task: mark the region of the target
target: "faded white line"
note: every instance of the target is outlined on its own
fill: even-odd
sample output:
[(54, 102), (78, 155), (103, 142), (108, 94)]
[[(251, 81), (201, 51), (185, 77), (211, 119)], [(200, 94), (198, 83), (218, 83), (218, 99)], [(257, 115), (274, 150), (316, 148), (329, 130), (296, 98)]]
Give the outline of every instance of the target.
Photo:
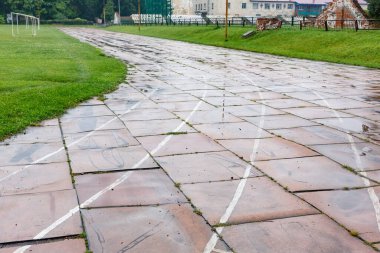
[[(365, 185), (365, 186), (369, 187), (372, 185), (371, 184), (367, 177), (367, 174), (363, 167), (361, 159), (359, 153), (352, 136), (351, 136), (350, 132), (345, 130), (346, 129), (342, 129), (346, 134), (350, 144), (352, 151), (354, 155), (356, 165), (360, 172), (364, 177), (361, 177)], [(380, 232), (380, 201), (373, 188), (368, 188), (367, 189), (368, 193), (373, 206), (375, 211), (375, 213), (378, 229)], [(337, 117), (342, 126), (344, 123), (342, 119), (337, 111), (331, 107), (327, 100), (319, 94), (317, 92), (313, 91), (314, 94), (323, 100), (327, 107), (333, 111), (335, 116)]]
[[(128, 171), (115, 181), (100, 191), (89, 198), (81, 204), (77, 206), (70, 210), (70, 211), (43, 230), (32, 239), (36, 240), (44, 238), (47, 234), (78, 212), (79, 212), (80, 208), (84, 208), (88, 206), (95, 201), (100, 197), (109, 191), (113, 189), (122, 183), (130, 177), (133, 173), (133, 171)], [(172, 132), (177, 132), (187, 123), (200, 107), (203, 102), (204, 101), (200, 100), (185, 120), (180, 125), (175, 128)], [(173, 135), (169, 135), (162, 141), (157, 145), (157, 147), (150, 152), (152, 156), (156, 153), (169, 142)], [(138, 162), (132, 166), (132, 169), (136, 169), (147, 160), (150, 156), (147, 154)], [(33, 245), (27, 245), (22, 247), (21, 247), (14, 251), (14, 253), (23, 253)], [(203, 100), (206, 97), (207, 91), (205, 91), (202, 97)]]
[[(220, 219), (219, 223), (223, 224), (227, 223), (240, 199), (242, 195), (252, 168), (256, 159), (257, 153), (259, 146), (260, 142), (260, 138), (262, 134), (264, 125), (266, 109), (265, 105), (262, 105), (259, 126), (257, 134), (250, 157), (250, 161), (252, 165), (248, 165), (245, 170), (244, 175), (241, 179), (232, 199), (227, 208), (225, 212)], [(220, 235), (225, 227), (216, 227), (216, 234), (214, 231), (203, 252), (205, 253), (209, 253), (215, 250), (215, 247), (219, 239), (219, 233)], [(251, 79), (246, 75), (238, 71), (237, 72), (249, 80), (253, 85), (257, 87)], [(263, 95), (258, 87), (258, 92), (261, 100), (263, 100)]]

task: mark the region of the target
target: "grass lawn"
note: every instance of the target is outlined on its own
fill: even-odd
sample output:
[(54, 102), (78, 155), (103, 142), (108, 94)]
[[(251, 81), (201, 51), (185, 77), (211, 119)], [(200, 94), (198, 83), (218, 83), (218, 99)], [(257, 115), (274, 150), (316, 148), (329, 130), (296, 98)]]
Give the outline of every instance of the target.
[(267, 31), (261, 32), (248, 39), (242, 39), (240, 35), (253, 28), (245, 27), (231, 27), (230, 32), (229, 41), (224, 42), (224, 28), (209, 27), (203, 26), (142, 26), (140, 33), (137, 26), (111, 26), (106, 30), (170, 39), (202, 44), (271, 54), (306, 59), (365, 66), (375, 68), (380, 68), (380, 30), (376, 31), (329, 31), (329, 32), (313, 30), (293, 30), (285, 29), (273, 31)]
[(12, 38), (10, 26), (0, 25), (0, 140), (18, 132), (30, 125), (34, 125), (43, 120), (63, 114), (66, 109), (94, 96), (111, 91), (124, 79), (126, 71), (125, 65), (120, 61), (106, 56), (99, 50), (78, 41), (64, 34), (53, 27), (42, 26), (36, 38), (32, 37), (30, 31), (26, 32), (24, 27), (20, 28), (20, 35)]

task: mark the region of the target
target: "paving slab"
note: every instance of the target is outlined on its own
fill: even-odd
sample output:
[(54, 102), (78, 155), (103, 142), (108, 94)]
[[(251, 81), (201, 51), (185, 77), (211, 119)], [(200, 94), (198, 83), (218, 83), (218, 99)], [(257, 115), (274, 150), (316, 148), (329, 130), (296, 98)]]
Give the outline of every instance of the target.
[[(298, 143), (304, 145), (312, 145), (335, 144), (350, 143), (351, 139), (347, 135), (345, 132), (340, 131), (324, 126), (312, 126), (308, 127), (303, 127), (287, 129), (276, 129), (271, 131), (276, 135), (280, 136), (284, 138)], [(354, 142), (365, 142), (362, 140), (351, 136)]]
[(345, 169), (340, 165), (323, 156), (312, 157), (289, 159), (284, 159), (268, 161), (260, 161), (255, 163), (255, 166), (279, 183), (291, 191), (308, 191), (321, 190), (338, 189), (360, 187), (364, 187), (365, 185), (363, 179), (359, 176)]
[[(179, 126), (183, 123), (183, 121), (179, 119), (169, 119), (167, 120), (151, 120), (142, 122), (140, 121), (130, 121), (126, 122), (126, 125), (129, 130), (135, 137), (145, 136), (158, 135), (162, 135), (171, 133)], [(180, 130), (182, 132), (191, 133), (196, 132), (193, 128), (188, 125), (184, 125)]]
[(174, 184), (162, 170), (158, 169), (151, 170), (128, 172), (124, 172), (100, 174), (92, 174), (77, 176), (75, 178), (75, 184), (80, 203), (84, 202), (95, 194), (102, 190), (124, 176), (128, 176), (124, 182), (106, 193), (86, 207), (90, 208), (99, 207), (125, 206), (153, 205), (175, 203), (182, 203), (187, 201), (183, 195), (174, 185)]
[(233, 139), (254, 138), (268, 138), (274, 136), (264, 130), (259, 131), (260, 129), (254, 125), (250, 123), (246, 122), (237, 122), (235, 123), (226, 123), (206, 124), (196, 125), (195, 128), (208, 136), (213, 139)]
[[(227, 97), (227, 96), (231, 97), (235, 96), (235, 95), (225, 90), (221, 89), (216, 89), (218, 90), (212, 89), (211, 90), (207, 90), (207, 97)], [(203, 90), (191, 90), (193, 91), (188, 91), (190, 94), (199, 98), (202, 98), (204, 94), (205, 91)]]
[[(260, 139), (259, 142), (258, 148), (255, 155), (255, 161), (264, 160), (268, 160), (290, 158), (306, 157), (318, 155), (315, 152), (305, 147), (300, 145), (283, 139), (278, 137), (272, 138)], [(256, 142), (259, 140), (249, 139), (237, 139), (235, 140), (220, 140), (219, 143), (229, 150), (243, 158), (247, 161), (251, 161), (251, 156), (254, 150), (255, 140)]]
[(268, 130), (277, 129), (293, 128), (297, 127), (312, 126), (318, 125), (320, 124), (305, 119), (288, 114), (283, 114), (285, 115), (274, 115), (262, 117), (244, 117), (244, 119), (256, 125), (256, 126), (260, 126), (260, 124), (263, 124), (263, 128)]
[(234, 226), (226, 227), (222, 234), (224, 239), (236, 252), (247, 253), (275, 253), (279, 252), (286, 253), (302, 252), (317, 253), (325, 252), (332, 253), (370, 253), (377, 252), (367, 245), (366, 245), (358, 239), (351, 236), (345, 230), (323, 215), (308, 215), (310, 216), (295, 217), (264, 222), (251, 223)]
[(160, 157), (156, 159), (159, 164), (169, 175), (175, 182), (183, 184), (188, 183), (205, 182), (238, 179), (244, 176), (244, 173), (247, 167), (251, 167), (250, 177), (255, 177), (260, 176), (263, 174), (257, 170), (230, 152), (226, 151), (216, 152), (194, 154)]
[[(172, 112), (192, 111), (197, 105), (198, 105), (199, 101), (189, 101), (185, 102), (178, 102), (164, 103), (160, 103), (160, 106)], [(215, 108), (215, 107), (211, 105), (206, 103), (202, 103), (198, 108), (199, 111), (216, 109)]]
[(98, 117), (93, 117), (77, 118), (74, 120), (70, 118), (70, 119), (61, 120), (61, 124), (62, 128), (64, 134), (77, 133), (86, 132), (90, 132), (96, 130), (106, 130), (121, 129), (125, 128), (122, 122), (113, 116), (100, 116)]
[(105, 149), (101, 149), (73, 150), (69, 149), (69, 156), (71, 161), (71, 165), (73, 173), (100, 172), (109, 171), (128, 170), (135, 169), (152, 168), (157, 167), (157, 165), (150, 156), (146, 161), (141, 164), (138, 164), (144, 157), (148, 155), (144, 148), (140, 146), (129, 146), (131, 147), (113, 148)]
[(214, 141), (206, 136), (202, 134), (196, 133), (188, 133), (190, 134), (167, 135), (153, 136), (143, 137), (139, 137), (138, 140), (143, 146), (146, 149), (151, 152), (162, 142), (167, 138), (170, 138), (166, 145), (161, 148), (156, 152), (151, 155), (156, 156), (163, 156), (194, 153), (216, 151), (221, 151), (225, 149)]
[(3, 142), (0, 142), (0, 145), (18, 144), (22, 144), (45, 143), (62, 143), (62, 137), (60, 129), (58, 125), (46, 126), (40, 125), (42, 126), (36, 127), (31, 127), (27, 128), (24, 132), (17, 135), (13, 137), (7, 139)]
[(379, 132), (380, 134), (380, 123), (378, 123), (361, 118), (356, 117), (354, 118), (341, 118), (343, 119), (335, 118), (331, 118), (314, 120), (317, 122), (331, 127), (337, 129), (354, 133), (359, 133), (364, 134), (374, 132)]
[(255, 101), (261, 100), (265, 100), (280, 99), (289, 98), (289, 97), (280, 93), (269, 91), (263, 91), (261, 92), (255, 92), (239, 93), (238, 95), (243, 98)]
[(74, 134), (65, 134), (64, 137), (66, 145), (72, 150), (77, 149), (102, 149), (124, 147), (133, 146), (140, 145), (140, 144), (127, 129), (119, 129), (115, 130), (103, 130), (91, 132), (78, 133)]
[(65, 115), (62, 116), (62, 119), (76, 118), (79, 117), (92, 117), (107, 116), (111, 116), (115, 114), (106, 106), (104, 105), (95, 105), (93, 106), (77, 106), (76, 108), (68, 110)]
[[(378, 218), (376, 215), (375, 208), (380, 208), (378, 200), (380, 193), (380, 187), (374, 187), (372, 190), (364, 189), (344, 191), (345, 190), (302, 193), (298, 194), (299, 196), (319, 209), (351, 231), (358, 234), (363, 239), (370, 242), (380, 242), (380, 236), (379, 227), (377, 223)], [(373, 195), (378, 197), (371, 196)]]
[[(234, 122), (241, 122), (242, 120), (226, 112), (226, 110), (220, 108), (218, 109), (211, 110), (205, 111), (196, 111), (189, 120), (189, 123), (193, 124), (209, 124), (213, 123)], [(188, 112), (176, 112), (176, 116), (177, 115), (184, 120), (188, 117), (190, 113)]]
[[(0, 197), (0, 215), (2, 218), (0, 222), (0, 243), (16, 242), (20, 241), (31, 240), (39, 233), (60, 218), (65, 215), (73, 208), (78, 205), (75, 190), (60, 191), (44, 193), (20, 195), (8, 196), (4, 196)], [(45, 238), (50, 238), (81, 234), (82, 233), (81, 220), (78, 212), (76, 213), (59, 226), (46, 235)]]
[(0, 157), (0, 166), (28, 165), (38, 161), (38, 163), (66, 162), (67, 158), (64, 149), (62, 141), (61, 143), (50, 143), (48, 146), (43, 143), (27, 144), (20, 144), (0, 145), (0, 154), (2, 154)]
[(199, 99), (189, 94), (184, 94), (170, 95), (166, 95), (156, 94), (158, 95), (154, 95), (150, 98), (154, 101), (158, 103), (161, 102), (175, 102), (192, 101), (196, 100), (195, 101), (199, 100)]
[(264, 116), (285, 114), (285, 113), (277, 109), (272, 108), (265, 105), (261, 105), (257, 104), (258, 105), (254, 105), (234, 106), (227, 107), (226, 106), (225, 111), (230, 113), (235, 116), (242, 117)]
[(261, 100), (260, 103), (262, 103), (271, 107), (278, 109), (292, 108), (309, 107), (315, 106), (316, 105), (302, 100), (292, 98), (288, 98), (286, 99), (277, 99), (265, 100)]
[(344, 110), (345, 113), (354, 114), (352, 115), (362, 117), (373, 121), (380, 121), (380, 106), (375, 106), (377, 107), (364, 108), (360, 108)]
[[(318, 211), (306, 203), (286, 191), (266, 177), (248, 178), (242, 194), (228, 221), (229, 224), (237, 224), (258, 221), (262, 221), (280, 218), (290, 217), (318, 213)], [(215, 225), (219, 223), (227, 208), (232, 200), (240, 182), (239, 180), (232, 180), (231, 181), (191, 184), (187, 184), (180, 187), (189, 198), (190, 198), (193, 204), (199, 209), (210, 224)]]
[(335, 111), (335, 110), (324, 107), (320, 106), (322, 107), (313, 107), (297, 108), (293, 108), (285, 109), (283, 110), (289, 113), (306, 119), (314, 119), (331, 118), (335, 117), (339, 114), (339, 117), (352, 117), (352, 115), (342, 112)]
[(352, 99), (346, 98), (332, 98), (334, 99), (314, 100), (313, 103), (318, 104), (322, 106), (327, 106), (327, 102), (329, 107), (333, 109), (345, 109), (358, 108), (373, 107), (373, 105), (368, 103), (363, 102)]
[(204, 100), (208, 103), (215, 106), (222, 107), (227, 106), (244, 105), (255, 104), (255, 103), (249, 100), (240, 97), (236, 97), (207, 97), (202, 100)]
[[(180, 205), (166, 205), (154, 207), (128, 207), (82, 210), (90, 248), (94, 253), (105, 252), (142, 252), (146, 253), (167, 252), (178, 252), (189, 253), (202, 252), (212, 234), (211, 230), (200, 216), (196, 215), (188, 204)], [(228, 249), (225, 245), (219, 244), (217, 248), (226, 252)]]
[[(72, 189), (72, 181), (70, 173), (70, 169), (68, 163), (51, 163), (49, 164), (37, 164), (26, 167), (27, 166), (18, 166), (0, 167), (0, 180), (6, 177), (8, 178), (0, 183), (0, 196), (9, 195), (32, 193), (47, 192), (63, 190)], [(13, 172), (14, 174), (10, 176)]]
[[(41, 253), (53, 252), (56, 253), (83, 253), (86, 251), (86, 247), (84, 239), (65, 239), (63, 240), (51, 242), (34, 244), (29, 248), (24, 252)], [(12, 246), (5, 248), (0, 248), (0, 253), (13, 253), (21, 247), (21, 245), (19, 246)]]
[[(365, 142), (361, 143), (355, 143), (354, 146), (360, 156), (356, 157), (353, 149), (352, 148), (351, 144), (340, 144), (320, 145), (316, 145), (312, 146), (312, 149), (337, 162), (343, 165), (346, 165), (358, 171), (365, 170), (363, 171), (371, 170), (375, 170), (379, 169), (380, 159), (380, 147), (370, 143)], [(356, 159), (360, 159), (361, 167), (360, 169)]]
[(379, 183), (380, 183), (380, 170), (374, 170), (376, 171), (372, 171), (360, 172), (358, 173), (370, 179)]
[(173, 114), (164, 109), (158, 108), (154, 108), (156, 109), (137, 109), (132, 111), (127, 114), (123, 115), (121, 118), (124, 122), (131, 121), (143, 121), (154, 120), (173, 119), (177, 117)]

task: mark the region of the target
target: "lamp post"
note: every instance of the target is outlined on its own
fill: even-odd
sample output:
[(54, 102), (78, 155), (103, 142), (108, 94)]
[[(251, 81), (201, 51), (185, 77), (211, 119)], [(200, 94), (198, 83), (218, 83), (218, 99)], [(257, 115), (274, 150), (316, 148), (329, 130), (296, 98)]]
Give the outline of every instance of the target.
[(230, 0), (226, 0), (226, 4), (225, 19), (225, 41), (228, 41), (228, 7), (229, 9), (228, 2)]

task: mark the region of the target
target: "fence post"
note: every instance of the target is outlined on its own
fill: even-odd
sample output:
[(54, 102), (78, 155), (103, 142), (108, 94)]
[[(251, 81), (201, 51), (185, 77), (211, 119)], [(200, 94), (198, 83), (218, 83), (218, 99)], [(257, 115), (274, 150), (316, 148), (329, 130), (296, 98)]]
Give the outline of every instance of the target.
[(292, 16), (291, 21), (291, 26), (294, 26), (294, 16)]
[(358, 20), (355, 20), (355, 30), (357, 33), (358, 29)]
[(243, 27), (245, 27), (245, 20), (243, 20)]
[(231, 22), (232, 21), (228, 20), (228, 25), (231, 26)]
[(328, 23), (326, 19), (324, 23), (325, 27), (325, 31), (328, 31)]
[(300, 21), (300, 30), (302, 30), (302, 21), (300, 19), (299, 23)]
[(219, 27), (219, 23), (217, 19), (216, 24), (218, 29)]

